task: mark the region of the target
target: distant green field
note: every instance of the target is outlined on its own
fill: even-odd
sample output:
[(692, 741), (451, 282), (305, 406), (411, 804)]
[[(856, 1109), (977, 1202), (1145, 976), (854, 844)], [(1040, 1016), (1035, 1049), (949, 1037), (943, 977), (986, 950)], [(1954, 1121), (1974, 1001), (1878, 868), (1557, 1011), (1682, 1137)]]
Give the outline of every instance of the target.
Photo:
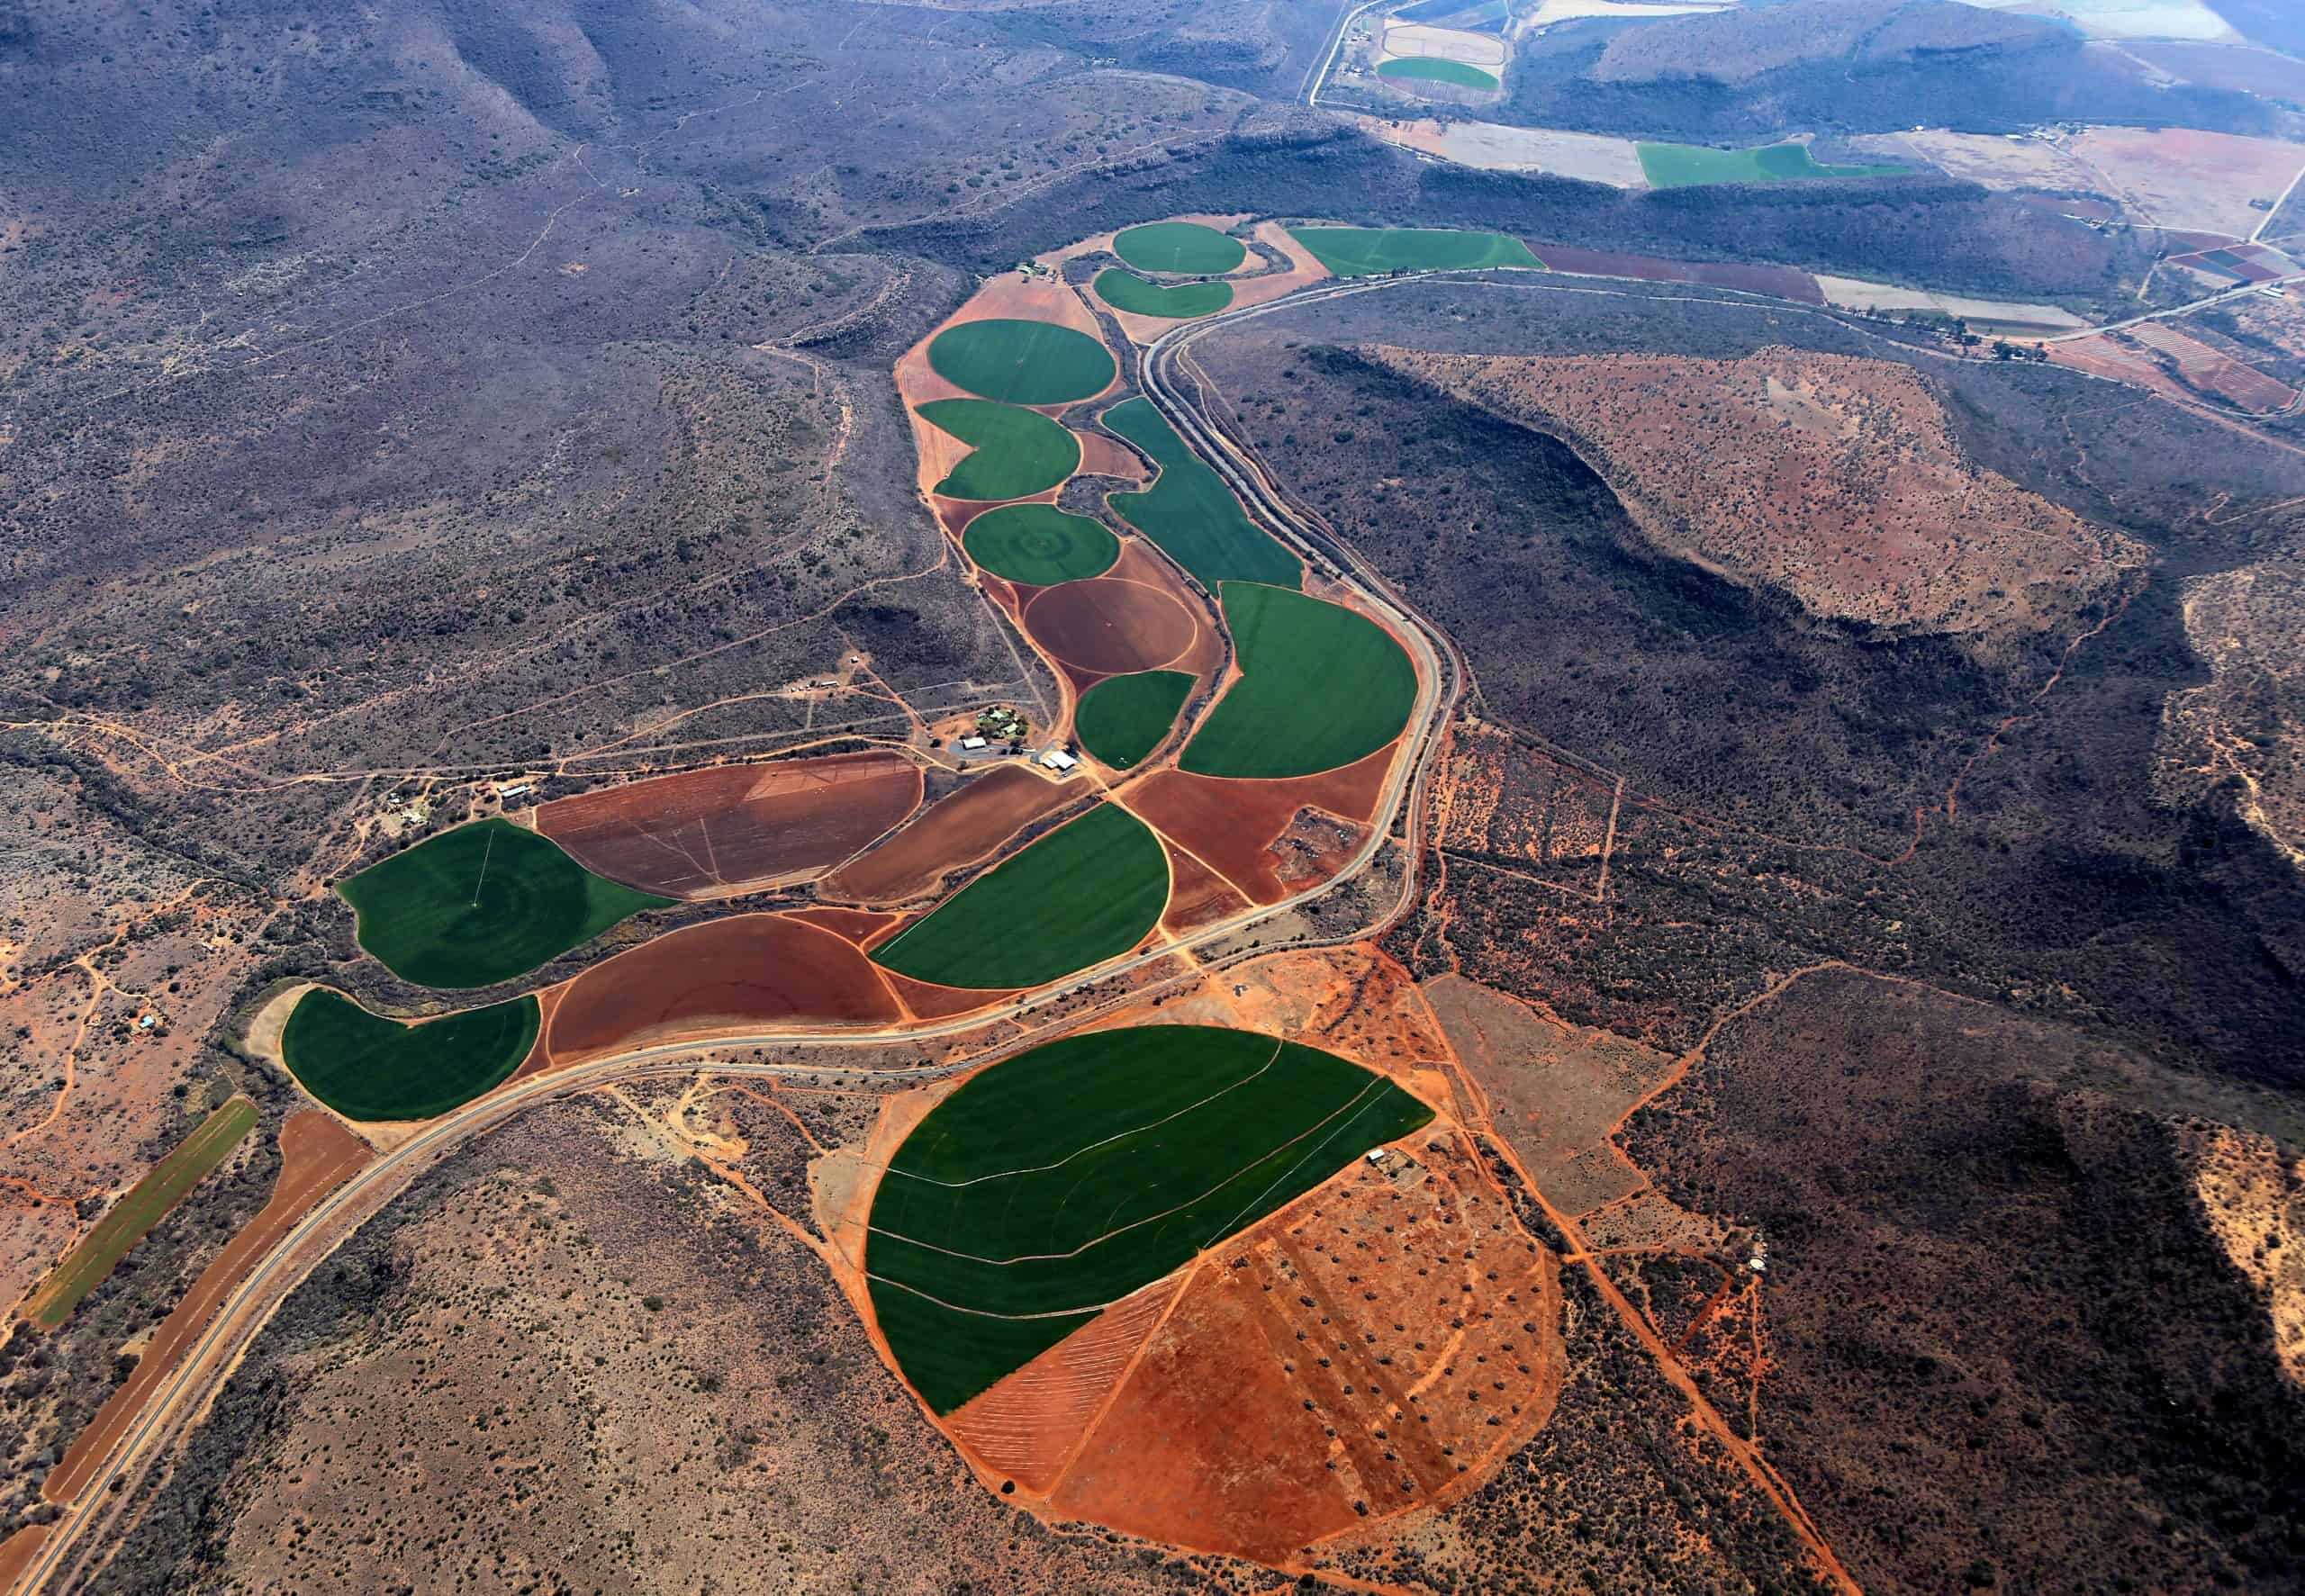
[(1107, 678), (1093, 686), (1081, 699), (1074, 722), (1081, 745), (1098, 759), (1116, 769), (1131, 769), (1167, 735), (1196, 681), (1189, 673), (1170, 671), (1152, 671)]
[(1226, 580), (1236, 579), (1294, 587), (1302, 582), (1301, 565), (1285, 548), (1250, 521), (1215, 471), (1195, 455), (1147, 401), (1139, 396), (1115, 407), (1103, 417), (1106, 426), (1149, 455), (1162, 469), (1151, 488), (1140, 492), (1111, 494), (1111, 507), (1214, 592)]
[(1179, 766), (1190, 772), (1221, 777), (1267, 778), (1307, 775), (1353, 762), (1392, 741), (1406, 725), (1417, 690), (1414, 668), (1398, 645), (1374, 623), (1350, 610), (1286, 589), (1229, 582), (1221, 592), (1225, 619), (1235, 643), (1242, 676), (1220, 697), (1183, 751)]
[(1636, 151), (1649, 183), (1658, 188), (1731, 183), (1758, 184), (1804, 179), (1863, 177), (1903, 175), (1910, 169), (1892, 165), (1831, 166), (1816, 163), (1804, 144), (1784, 143), (1743, 149), (1724, 149), (1692, 145), (1641, 141)]
[(1433, 81), (1458, 86), (1484, 90), (1496, 90), (1501, 86), (1494, 74), (1471, 65), (1435, 57), (1420, 57), (1391, 59), (1381, 63), (1377, 69), (1378, 76), (1396, 78)]
[(1199, 223), (1162, 222), (1125, 229), (1115, 236), (1114, 251), (1125, 263), (1143, 271), (1200, 275), (1220, 275), (1236, 269), (1246, 260), (1247, 249), (1241, 241)]
[(539, 1005), (532, 995), (413, 1024), (375, 1014), (333, 992), (315, 987), (297, 1002), (283, 1034), (283, 1055), (289, 1069), (313, 1096), (348, 1118), (359, 1121), (419, 1120), (443, 1114), (482, 1095), (509, 1077), (528, 1056), (539, 1027)]
[(1035, 411), (985, 400), (947, 399), (925, 403), (917, 408), (924, 419), (974, 447), (935, 489), (937, 493), (961, 500), (990, 500), (1021, 498), (1058, 485), (1080, 465), (1079, 441), (1066, 428)]
[(1159, 285), (1117, 269), (1107, 269), (1095, 279), (1094, 287), (1098, 296), (1118, 310), (1137, 314), (1179, 320), (1210, 314), (1225, 308), (1234, 298), (1231, 284), (1220, 282)]
[(872, 953), (876, 962), (904, 976), (936, 984), (971, 988), (1007, 988), (1038, 986), (1128, 951), (1152, 928), (1166, 907), (1170, 884), (1165, 852), (1150, 829), (1125, 810), (1107, 803), (1041, 837), (968, 886)]
[(1039, 502), (1000, 507), (969, 520), (963, 533), (963, 549), (983, 569), (1013, 582), (1044, 586), (1096, 576), (1109, 568), (1119, 555), (1119, 539), (1100, 523)]
[(592, 874), (547, 839), (499, 817), (450, 830), (383, 861), (339, 884), (337, 889), (357, 912), (358, 942), (403, 979), (435, 988), (460, 989), (487, 986), (524, 974), (636, 913), (671, 902)]
[(245, 1097), (236, 1097), (213, 1112), (108, 1210), (82, 1240), (65, 1257), (25, 1303), (25, 1317), (51, 1330), (63, 1323), (77, 1305), (182, 1198), (211, 1173), (258, 1123), (258, 1108)]
[(927, 355), (932, 368), (954, 384), (986, 399), (1023, 405), (1054, 405), (1090, 397), (1110, 384), (1117, 371), (1112, 356), (1095, 338), (1053, 323), (1023, 320), (998, 319), (967, 322), (947, 329), (931, 342)]
[(1089, 1032), (1044, 1045), (978, 1072), (925, 1117), (899, 1149), (875, 1194), (864, 1261), (876, 1315), (901, 1368), (935, 1410), (948, 1412), (1061, 1339), (1098, 1309), (1124, 1297), (1324, 1182), (1358, 1156), (1430, 1123), (1432, 1111), (1386, 1079), (1333, 1054), (1250, 1032), (1197, 1026), (1143, 1026)]
[(1404, 228), (1378, 229), (1306, 227), (1288, 230), (1331, 273), (1344, 278), (1401, 270), (1448, 270), (1505, 266), (1541, 268), (1541, 264), (1522, 241), (1498, 233)]

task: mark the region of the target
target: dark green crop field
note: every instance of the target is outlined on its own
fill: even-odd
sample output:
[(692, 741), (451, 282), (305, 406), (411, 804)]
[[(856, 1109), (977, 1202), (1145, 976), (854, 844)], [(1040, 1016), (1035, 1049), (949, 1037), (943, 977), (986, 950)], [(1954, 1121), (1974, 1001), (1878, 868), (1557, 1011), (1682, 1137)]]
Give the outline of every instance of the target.
[(1167, 903), (1170, 884), (1165, 850), (1147, 826), (1116, 805), (1106, 804), (1039, 838), (966, 888), (872, 953), (876, 962), (902, 975), (935, 984), (973, 988), (1011, 988), (1041, 985), (1129, 951), (1155, 925)]
[(919, 414), (936, 427), (974, 447), (936, 488), (936, 492), (954, 499), (984, 500), (1015, 499), (1042, 491), (1064, 481), (1080, 464), (1080, 445), (1071, 431), (1036, 411), (983, 400), (946, 399), (917, 406)]
[(1110, 567), (1119, 555), (1119, 539), (1099, 522), (1038, 502), (1007, 506), (985, 512), (966, 523), (963, 542), (968, 555), (985, 570), (1013, 582), (1044, 586), (1097, 576)]
[(1106, 764), (1120, 771), (1133, 767), (1165, 738), (1196, 681), (1190, 673), (1170, 671), (1152, 671), (1108, 678), (1094, 685), (1080, 699), (1074, 724), (1082, 747)]
[(1220, 777), (1272, 778), (1307, 775), (1351, 763), (1392, 742), (1405, 727), (1415, 699), (1415, 669), (1398, 645), (1376, 624), (1352, 611), (1286, 589), (1229, 582), (1221, 592), (1225, 618), (1236, 646), (1242, 676), (1224, 692), (1183, 751), (1179, 767), (1190, 772)]
[(1302, 582), (1301, 565), (1285, 548), (1251, 522), (1214, 470), (1195, 455), (1147, 401), (1138, 396), (1115, 407), (1102, 418), (1107, 427), (1150, 455), (1161, 469), (1152, 486), (1143, 491), (1111, 494), (1108, 502), (1125, 519), (1143, 533), (1213, 593), (1224, 581), (1235, 579), (1294, 587)]
[(550, 840), (498, 817), (442, 833), (339, 884), (337, 888), (356, 911), (359, 944), (405, 980), (437, 988), (459, 989), (487, 986), (524, 974), (639, 911), (670, 903), (586, 871)]
[(1898, 176), (1911, 168), (1879, 164), (1837, 166), (1817, 163), (1804, 144), (1785, 143), (1740, 149), (1644, 141), (1635, 147), (1644, 173), (1652, 186), (1661, 188), (1725, 183), (1759, 184), (1783, 181)]
[(1125, 229), (1116, 235), (1113, 250), (1125, 263), (1140, 270), (1182, 275), (1218, 275), (1237, 269), (1246, 260), (1246, 248), (1241, 241), (1204, 225), (1188, 222), (1160, 222)]
[(258, 1111), (249, 1099), (236, 1096), (210, 1115), (108, 1210), (26, 1301), (24, 1317), (50, 1330), (62, 1324), (78, 1304), (184, 1196), (216, 1168), (258, 1123)]
[(412, 1024), (374, 1014), (332, 991), (316, 988), (299, 1000), (283, 1033), (283, 1055), (291, 1071), (311, 1094), (348, 1118), (367, 1122), (432, 1118), (476, 1097), (508, 1078), (526, 1058), (538, 1034), (538, 1002), (531, 996)]
[(986, 399), (1023, 405), (1059, 405), (1095, 395), (1111, 383), (1117, 371), (1112, 356), (1096, 338), (1053, 323), (1023, 320), (996, 319), (961, 323), (938, 335), (927, 349), (931, 367), (948, 381)]
[(1496, 75), (1477, 67), (1437, 57), (1391, 59), (1377, 68), (1379, 77), (1437, 82), (1457, 86), (1492, 91), (1501, 86)]
[(865, 1262), (875, 1312), (901, 1367), (936, 1410), (947, 1412), (1060, 1339), (1089, 1314), (1135, 1291), (1322, 1183), (1361, 1154), (1430, 1123), (1432, 1110), (1387, 1079), (1331, 1053), (1254, 1032), (1199, 1026), (1138, 1026), (1065, 1038), (985, 1069), (928, 1114), (900, 1147), (874, 1195)]
[(1095, 278), (1094, 288), (1098, 296), (1118, 310), (1147, 316), (1182, 320), (1213, 313), (1228, 306), (1233, 299), (1232, 285), (1220, 282), (1184, 284), (1167, 285), (1155, 284), (1117, 269), (1108, 269)]
[(1401, 270), (1444, 270), (1511, 266), (1541, 269), (1541, 264), (1521, 240), (1497, 233), (1418, 229), (1304, 228), (1288, 230), (1333, 273), (1342, 278)]

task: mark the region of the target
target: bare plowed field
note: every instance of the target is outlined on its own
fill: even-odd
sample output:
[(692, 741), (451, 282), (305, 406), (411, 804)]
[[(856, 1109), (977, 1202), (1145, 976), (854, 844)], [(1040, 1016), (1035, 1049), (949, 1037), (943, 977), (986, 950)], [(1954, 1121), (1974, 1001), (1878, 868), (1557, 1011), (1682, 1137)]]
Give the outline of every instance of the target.
[(585, 972), (572, 984), (553, 1017), (549, 1050), (559, 1065), (655, 1043), (713, 1037), (781, 1023), (886, 1024), (903, 1018), (898, 1003), (862, 951), (828, 931), (778, 915), (754, 915), (708, 923), (655, 939)]
[(537, 827), (591, 870), (644, 890), (689, 899), (722, 897), (833, 867), (908, 816), (920, 802), (923, 778), (912, 763), (895, 753), (877, 751), (754, 766), (725, 766), (673, 774), (556, 801), (538, 807)]
[(1156, 772), (1125, 790), (1125, 804), (1165, 835), (1219, 871), (1234, 888), (1264, 905), (1288, 895), (1281, 875), (1283, 860), (1272, 848), (1304, 808), (1315, 808), (1359, 823), (1372, 814), (1397, 744), (1389, 744), (1353, 764), (1310, 777), (1273, 780), (1238, 780), (1199, 776), (1174, 770)]
[(1193, 616), (1180, 601), (1153, 587), (1124, 579), (1104, 577), (1065, 583), (1041, 591), (1026, 605), (1023, 622), (1035, 643), (1064, 663), (1097, 674), (1129, 673), (1164, 666), (1191, 648), (1198, 628)]
[(1956, 633), (2031, 632), (2056, 626), (2145, 556), (2141, 547), (1994, 473), (1976, 468), (1956, 441), (1937, 394), (1911, 369), (1888, 363), (1776, 348), (1732, 361), (1637, 355), (1523, 358), (1379, 352), (1394, 366), (1496, 413), (1564, 434), (1607, 480), (1646, 534), (1659, 546), (1741, 579), (1778, 586), (1819, 615)]
[(1309, 1543), (1365, 1521), (1465, 1492), (1549, 1418), (1563, 1375), (1556, 1259), (1522, 1231), (1451, 1132), (1433, 1132), (1378, 1167), (1365, 1162), (1205, 1258), (1046, 1502), (1047, 1510), (1175, 1544), (1283, 1564)]
[(1017, 765), (1007, 765), (975, 778), (959, 790), (934, 803), (880, 845), (822, 879), (818, 892), (828, 899), (868, 905), (899, 903), (932, 892), (948, 873), (985, 858), (1021, 827), (1071, 801), (1078, 794)]
[(1171, 896), (1162, 923), (1164, 931), (1179, 935), (1249, 909), (1249, 902), (1208, 868), (1171, 843), (1167, 844), (1171, 868)]
[(922, 982), (885, 969), (881, 974), (917, 1020), (943, 1019), (1002, 1003), (1015, 996), (1014, 990), (1003, 990), (947, 987)]

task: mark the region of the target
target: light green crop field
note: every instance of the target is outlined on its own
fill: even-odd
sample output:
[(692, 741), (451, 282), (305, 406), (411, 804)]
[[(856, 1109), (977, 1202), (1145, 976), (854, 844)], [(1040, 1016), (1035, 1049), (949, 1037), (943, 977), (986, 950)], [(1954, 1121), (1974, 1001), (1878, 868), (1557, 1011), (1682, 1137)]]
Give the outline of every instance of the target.
[(24, 1316), (45, 1329), (55, 1330), (178, 1202), (213, 1170), (258, 1122), (258, 1109), (249, 1099), (237, 1096), (210, 1114), (106, 1213), (27, 1300)]
[(984, 400), (945, 399), (917, 406), (921, 417), (974, 448), (935, 489), (937, 493), (960, 500), (995, 500), (1024, 497), (1060, 484), (1079, 467), (1080, 454), (1077, 437), (1062, 425), (1033, 410)]
[(1245, 1031), (1159, 1024), (1096, 1032), (1052, 1042), (979, 1071), (929, 1113), (899, 1147), (874, 1195), (864, 1263), (876, 1316), (902, 1370), (936, 1411), (956, 1408), (1093, 1315), (1324, 1182), (1360, 1155), (1430, 1123), (1433, 1111), (1386, 1078), (1320, 1050)]
[(1392, 59), (1380, 64), (1377, 69), (1378, 76), (1393, 78), (1430, 81), (1480, 90), (1496, 90), (1501, 83), (1494, 74), (1468, 64), (1436, 57)]
[(1170, 885), (1166, 852), (1150, 829), (1127, 811), (1107, 803), (1037, 839), (874, 951), (874, 961), (900, 974), (934, 984), (982, 989), (1039, 986), (1127, 952), (1152, 929), (1167, 905)]
[(1201, 224), (1187, 222), (1160, 222), (1126, 229), (1115, 235), (1114, 252), (1128, 265), (1141, 270), (1181, 275), (1213, 275), (1231, 272), (1243, 264), (1248, 251), (1241, 241)]
[(283, 1032), (283, 1058), (301, 1084), (326, 1105), (356, 1121), (420, 1120), (436, 1116), (477, 1097), (508, 1078), (526, 1058), (538, 1032), (539, 1005), (533, 995), (413, 1024), (372, 1014), (334, 992), (314, 987), (299, 1000)]
[(1022, 405), (1054, 405), (1091, 397), (1110, 384), (1117, 372), (1113, 357), (1096, 338), (1054, 323), (1024, 320), (996, 319), (963, 323), (947, 329), (931, 342), (927, 355), (932, 368), (950, 382), (985, 399)]
[(1235, 579), (1295, 587), (1302, 582), (1302, 565), (1285, 548), (1250, 521), (1216, 472), (1190, 450), (1148, 401), (1138, 396), (1116, 407), (1102, 417), (1106, 426), (1143, 451), (1161, 469), (1152, 486), (1143, 491), (1111, 494), (1107, 501), (1121, 517), (1144, 534), (1213, 593), (1225, 581)]
[(1159, 285), (1117, 269), (1107, 269), (1095, 279), (1094, 287), (1098, 296), (1118, 310), (1142, 315), (1180, 320), (1210, 314), (1228, 307), (1234, 295), (1231, 284), (1220, 282)]
[(1044, 586), (1097, 576), (1109, 568), (1119, 555), (1119, 539), (1099, 522), (1038, 502), (1000, 507), (973, 518), (965, 526), (963, 541), (965, 551), (982, 569), (1013, 582)]
[(1183, 751), (1179, 767), (1192, 773), (1234, 778), (1278, 778), (1308, 775), (1351, 763), (1385, 746), (1401, 733), (1414, 707), (1417, 681), (1408, 656), (1386, 631), (1357, 613), (1288, 589), (1228, 582), (1221, 593), (1225, 619), (1235, 643), (1242, 674), (1216, 702)]
[(434, 988), (460, 989), (492, 985), (526, 973), (637, 912), (671, 903), (591, 873), (547, 839), (502, 818), (492, 818), (441, 834), (339, 883), (338, 891), (355, 908), (359, 944), (404, 979)]
[(1663, 188), (1726, 183), (1758, 184), (1806, 179), (1864, 177), (1904, 175), (1910, 169), (1891, 165), (1825, 165), (1815, 162), (1805, 144), (1785, 143), (1739, 149), (1644, 141), (1637, 144), (1637, 153), (1647, 179), (1653, 187)]
[(1332, 273), (1343, 278), (1403, 270), (1446, 270), (1510, 266), (1541, 269), (1541, 263), (1521, 240), (1493, 232), (1416, 229), (1303, 228), (1288, 230)]
[(1191, 674), (1174, 671), (1152, 671), (1107, 678), (1095, 684), (1082, 698), (1076, 712), (1075, 727), (1081, 745), (1097, 759), (1118, 771), (1133, 767), (1166, 737), (1197, 680)]

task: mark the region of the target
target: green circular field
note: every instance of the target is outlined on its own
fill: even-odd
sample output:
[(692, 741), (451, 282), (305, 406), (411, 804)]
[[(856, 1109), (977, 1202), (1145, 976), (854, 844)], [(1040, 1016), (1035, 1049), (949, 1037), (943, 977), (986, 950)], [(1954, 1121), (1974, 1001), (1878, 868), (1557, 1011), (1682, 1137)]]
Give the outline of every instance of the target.
[(1244, 262), (1248, 251), (1241, 241), (1204, 225), (1186, 222), (1160, 222), (1124, 230), (1114, 238), (1114, 251), (1125, 263), (1140, 270), (1180, 275), (1215, 275), (1235, 270)]
[(1432, 1109), (1384, 1078), (1326, 1051), (1243, 1030), (1153, 1024), (1094, 1032), (1050, 1042), (978, 1071), (928, 1113), (897, 1150), (873, 1196), (865, 1260), (875, 1318), (903, 1372), (936, 1411), (950, 1411), (1120, 1299), (1324, 1182), (1368, 1150), (1406, 1136), (1433, 1120)]
[(942, 496), (968, 500), (997, 500), (1022, 498), (1060, 484), (1080, 465), (1079, 440), (1064, 427), (1034, 410), (984, 400), (946, 399), (919, 405), (917, 413), (941, 429), (972, 446), (972, 449), (934, 490)]
[(989, 573), (1018, 582), (1044, 587), (1096, 576), (1108, 569), (1119, 556), (1119, 540), (1100, 523), (1044, 504), (1030, 503), (1005, 506), (984, 513), (967, 523), (963, 542), (968, 555)]
[(1234, 297), (1231, 284), (1221, 282), (1199, 283), (1164, 285), (1150, 282), (1114, 267), (1098, 275), (1093, 285), (1097, 295), (1118, 310), (1136, 314), (1181, 320), (1209, 314), (1226, 308)]
[(670, 903), (588, 872), (548, 839), (499, 817), (443, 832), (339, 883), (337, 889), (356, 911), (358, 943), (403, 979), (429, 987), (459, 989), (488, 986), (522, 975), (639, 911)]
[(283, 1057), (290, 1070), (314, 1097), (350, 1119), (364, 1121), (416, 1120), (436, 1116), (478, 1096), (508, 1078), (527, 1057), (538, 1033), (540, 1009), (532, 996), (412, 1024), (374, 1014), (334, 992), (316, 987), (300, 998), (283, 1032)]
[(928, 347), (931, 368), (955, 385), (984, 398), (1018, 405), (1054, 405), (1090, 397), (1110, 385), (1117, 372), (1113, 357), (1096, 338), (1052, 322), (999, 319), (963, 322), (939, 334)]
[(1435, 82), (1465, 88), (1492, 91), (1501, 86), (1496, 75), (1470, 65), (1440, 58), (1422, 57), (1388, 59), (1377, 68), (1378, 74), (1384, 77)]
[(1106, 678), (1084, 694), (1076, 711), (1075, 728), (1081, 745), (1099, 761), (1116, 770), (1131, 769), (1166, 737), (1197, 679), (1189, 673), (1171, 671), (1152, 671)]
[(1231, 778), (1283, 778), (1308, 775), (1352, 763), (1392, 742), (1406, 727), (1418, 690), (1415, 668), (1400, 646), (1383, 628), (1356, 612), (1289, 589), (1226, 581), (1220, 591), (1224, 618), (1235, 643), (1241, 676), (1225, 690), (1185, 748), (1178, 765), (1190, 773)]

